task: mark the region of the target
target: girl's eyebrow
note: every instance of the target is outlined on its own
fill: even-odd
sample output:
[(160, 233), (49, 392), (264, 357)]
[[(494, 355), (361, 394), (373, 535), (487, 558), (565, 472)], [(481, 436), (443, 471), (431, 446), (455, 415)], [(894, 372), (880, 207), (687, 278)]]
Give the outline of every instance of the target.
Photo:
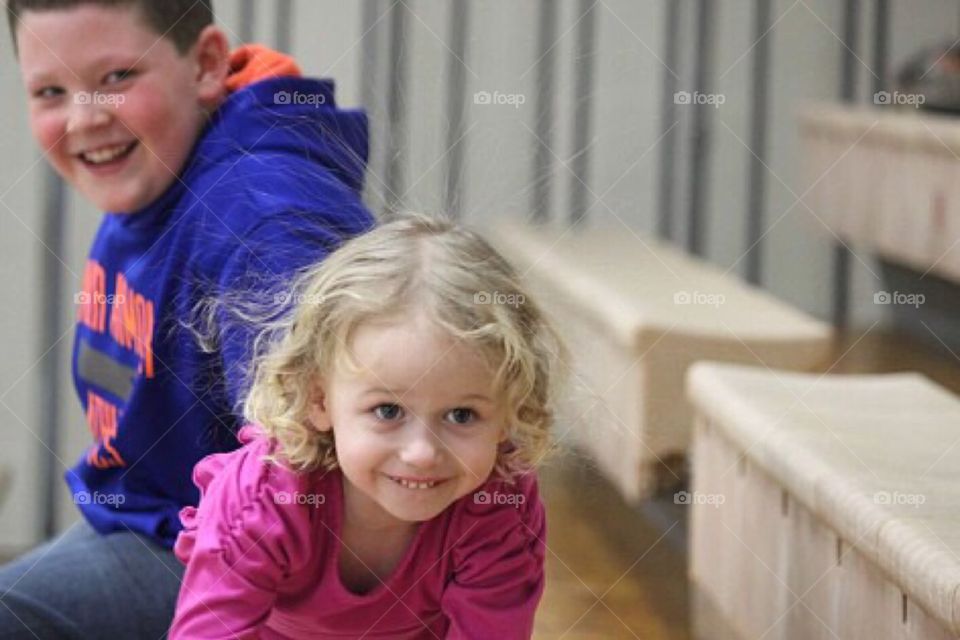
[[(406, 390), (393, 390), (380, 387), (366, 390), (362, 395), (363, 397), (380, 394), (388, 394), (397, 397), (402, 397)], [(472, 393), (459, 397), (459, 401), (476, 400), (488, 403), (493, 403), (493, 399), (488, 395), (481, 393)]]
[(493, 401), (491, 397), (487, 395), (478, 393), (473, 393), (462, 397), (461, 400), (477, 400), (489, 403), (492, 403)]

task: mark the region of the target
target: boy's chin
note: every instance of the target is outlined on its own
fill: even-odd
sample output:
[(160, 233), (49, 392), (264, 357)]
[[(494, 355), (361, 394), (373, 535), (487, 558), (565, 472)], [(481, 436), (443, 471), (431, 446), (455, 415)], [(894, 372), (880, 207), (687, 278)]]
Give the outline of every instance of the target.
[(81, 194), (98, 209), (104, 212), (123, 215), (134, 213), (148, 206), (155, 199), (145, 197), (125, 196), (114, 193), (105, 193), (99, 190), (81, 190)]

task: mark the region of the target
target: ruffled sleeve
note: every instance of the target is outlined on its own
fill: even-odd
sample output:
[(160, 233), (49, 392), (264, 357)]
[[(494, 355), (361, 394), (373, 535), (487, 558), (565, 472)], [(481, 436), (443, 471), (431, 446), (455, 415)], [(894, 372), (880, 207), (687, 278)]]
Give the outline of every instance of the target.
[(544, 509), (540, 500), (535, 475), (529, 474), (518, 479), (516, 484), (489, 482), (458, 505), (451, 528), (452, 540), (456, 541), (451, 553), (454, 571), (453, 579), (446, 585), (441, 601), (443, 611), (450, 623), (447, 640), (490, 638), (510, 639), (531, 638), (534, 615), (543, 592), (546, 524)]
[(202, 492), (198, 508), (188, 507), (181, 512), (184, 528), (175, 545), (175, 554), (187, 566), (169, 638), (173, 639), (254, 638), (269, 615), (279, 589), (286, 579), (309, 561), (312, 524), (319, 515), (316, 501), (299, 500), (297, 495), (311, 492), (309, 476), (295, 474), (278, 465), (265, 462), (262, 457), (271, 452), (268, 442), (248, 426), (239, 433), (244, 446), (233, 452), (210, 456), (199, 462), (194, 471), (194, 481)]

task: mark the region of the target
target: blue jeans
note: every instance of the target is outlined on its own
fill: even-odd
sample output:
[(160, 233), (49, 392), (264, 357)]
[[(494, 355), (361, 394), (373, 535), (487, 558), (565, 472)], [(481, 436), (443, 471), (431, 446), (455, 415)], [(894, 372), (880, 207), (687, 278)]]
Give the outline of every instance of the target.
[(161, 640), (170, 626), (184, 570), (171, 551), (158, 546), (146, 538), (128, 531), (101, 536), (85, 522), (80, 522), (62, 535), (0, 568), (0, 638), (14, 640), (65, 640), (128, 639)]

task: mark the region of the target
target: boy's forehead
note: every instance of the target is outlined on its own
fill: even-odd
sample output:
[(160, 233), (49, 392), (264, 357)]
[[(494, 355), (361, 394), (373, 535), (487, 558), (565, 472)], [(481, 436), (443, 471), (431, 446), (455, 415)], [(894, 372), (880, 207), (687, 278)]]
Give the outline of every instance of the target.
[(76, 64), (82, 60), (86, 64), (102, 63), (113, 57), (143, 56), (156, 47), (164, 37), (152, 31), (137, 5), (106, 6), (95, 4), (83, 4), (66, 9), (29, 10), (21, 14), (17, 29), (17, 41), (21, 62), (42, 61), (46, 60), (56, 65)]

